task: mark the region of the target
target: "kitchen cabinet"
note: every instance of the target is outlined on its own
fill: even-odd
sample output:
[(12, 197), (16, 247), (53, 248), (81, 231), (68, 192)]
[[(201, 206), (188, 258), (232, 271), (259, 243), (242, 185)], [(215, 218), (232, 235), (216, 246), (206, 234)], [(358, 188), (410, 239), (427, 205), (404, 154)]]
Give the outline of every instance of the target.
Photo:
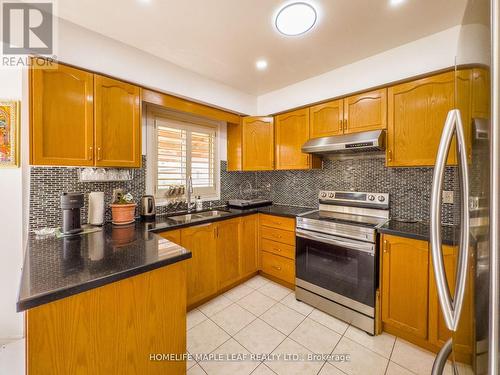
[(472, 71), (472, 117), (477, 118), (490, 119), (490, 88), (489, 81), (490, 83), (489, 71), (483, 68), (474, 68)]
[(214, 223), (216, 236), (217, 280), (219, 290), (237, 282), (240, 277), (240, 218), (219, 221), (215, 225)]
[(177, 356), (181, 356), (186, 353), (186, 261), (182, 261), (67, 297), (27, 310), (25, 322), (26, 334), (26, 373), (40, 375), (97, 374), (119, 375), (124, 374), (166, 374), (177, 375), (186, 374), (186, 361), (150, 361), (151, 353), (170, 353)]
[(261, 271), (287, 286), (293, 289), (295, 282), (295, 219), (265, 214), (259, 214), (259, 245), (261, 261)]
[[(472, 357), (473, 321), (472, 322), (473, 310), (472, 286), (473, 282), (471, 271), (468, 278), (466, 291), (459, 329), (454, 338), (454, 351), (457, 356), (459, 361), (471, 363)], [(429, 341), (440, 348), (451, 336), (451, 332), (447, 328), (441, 310), (432, 264), (430, 261), (429, 274), (430, 274), (429, 293)], [(456, 271), (458, 255), (458, 248), (455, 246), (443, 246), (442, 249), (447, 280), (450, 287), (450, 292), (453, 296), (456, 280)]]
[(242, 140), (242, 132), (243, 126), (241, 121), (233, 124), (231, 123), (227, 123), (227, 171), (242, 171), (242, 159), (243, 155)]
[(247, 171), (268, 170), (274, 170), (274, 122), (272, 117), (244, 117), (242, 121), (242, 136), (243, 158), (243, 170)]
[(344, 99), (340, 99), (310, 107), (310, 138), (316, 138), (343, 134), (344, 106)]
[(258, 233), (258, 216), (256, 213), (255, 215), (245, 216), (241, 218), (240, 237), (240, 251), (241, 259), (240, 263), (241, 269), (241, 276), (244, 277), (254, 273), (258, 271), (259, 267)]
[(353, 133), (387, 128), (387, 89), (384, 88), (355, 95), (310, 107), (310, 137), (313, 138)]
[[(94, 166), (94, 121), (93, 106), (94, 100), (93, 89), (94, 77), (91, 73), (60, 64), (47, 68), (38, 65), (30, 70), (30, 87), (31, 123), (30, 130), (31, 164), (37, 165)], [(35, 65), (36, 60), (32, 60)]]
[(387, 128), (387, 89), (384, 88), (351, 96), (344, 99), (344, 133), (347, 134), (365, 131), (369, 131)]
[(88, 166), (111, 167), (141, 167), (141, 96), (139, 87), (117, 80), (61, 64), (56, 64), (55, 68), (33, 67), (30, 71), (30, 103), (31, 107), (30, 140), (30, 160), (33, 165)]
[(317, 168), (321, 166), (321, 160), (316, 156), (304, 153), (301, 150), (302, 145), (309, 140), (309, 109), (305, 108), (282, 114), (275, 117), (275, 152), (276, 162), (275, 169), (280, 170), (293, 170)]
[(96, 166), (105, 167), (141, 167), (141, 109), (140, 88), (127, 83), (95, 74), (94, 79), (95, 91), (95, 139), (97, 156), (96, 161)]
[(165, 232), (160, 233), (160, 236), (176, 244), (181, 245), (181, 230), (179, 229), (175, 230), (173, 230)]
[[(445, 73), (393, 86), (388, 89), (388, 144), (386, 152), (386, 164), (390, 167), (417, 166), (434, 166), (439, 143), (445, 120), (449, 111), (454, 108), (455, 72)], [(453, 142), (448, 159), (448, 164), (456, 164), (455, 142)]]
[(384, 324), (384, 329), (392, 328), (398, 331), (405, 332), (422, 339), (426, 339), (428, 335), (428, 310), (429, 256), (428, 243), (423, 241), (387, 235), (383, 235), (382, 242), (382, 320)]
[(218, 288), (217, 283), (217, 274), (216, 229), (215, 224), (204, 224), (200, 225), (181, 229), (181, 245), (192, 252), (192, 258), (187, 261), (187, 302), (188, 306), (196, 303), (216, 293)]

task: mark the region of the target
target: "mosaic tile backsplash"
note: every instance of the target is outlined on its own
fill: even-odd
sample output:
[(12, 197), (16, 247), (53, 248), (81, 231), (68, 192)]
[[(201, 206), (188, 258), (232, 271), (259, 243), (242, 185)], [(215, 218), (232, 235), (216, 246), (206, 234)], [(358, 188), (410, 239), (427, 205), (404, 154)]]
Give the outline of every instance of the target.
[[(386, 168), (384, 158), (373, 159), (324, 160), (323, 169), (307, 171), (232, 172), (227, 172), (227, 162), (221, 161), (221, 199), (211, 203), (215, 205), (223, 205), (228, 199), (258, 196), (269, 199), (278, 204), (316, 208), (318, 192), (322, 190), (348, 190), (389, 193), (391, 217), (409, 220), (428, 220), (433, 168)], [(105, 221), (111, 221), (111, 212), (108, 206), (111, 202), (113, 189), (121, 188), (132, 193), (137, 200), (145, 193), (146, 183), (145, 157), (143, 157), (143, 168), (134, 170), (134, 180), (122, 182), (79, 182), (77, 174), (78, 168), (64, 167), (31, 167), (30, 194), (30, 230), (47, 226), (53, 228), (61, 225), (60, 194), (64, 192), (85, 192), (85, 205), (82, 211), (82, 222), (85, 223), (87, 218), (88, 194), (93, 191), (104, 191), (106, 204)], [(458, 191), (458, 172), (456, 167), (447, 167), (445, 175), (445, 190)], [(442, 222), (447, 223), (454, 223), (458, 202), (453, 205), (443, 205)], [(169, 213), (165, 206), (158, 206), (157, 214)]]

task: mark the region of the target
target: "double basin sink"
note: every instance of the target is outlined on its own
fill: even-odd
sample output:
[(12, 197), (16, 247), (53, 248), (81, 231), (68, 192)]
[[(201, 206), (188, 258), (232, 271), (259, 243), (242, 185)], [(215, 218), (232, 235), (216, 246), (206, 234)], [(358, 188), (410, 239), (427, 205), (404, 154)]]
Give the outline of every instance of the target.
[(177, 223), (187, 223), (204, 220), (211, 218), (223, 217), (230, 214), (230, 211), (220, 210), (208, 210), (210, 211), (205, 211), (193, 213), (189, 213), (168, 217), (168, 219), (173, 221)]

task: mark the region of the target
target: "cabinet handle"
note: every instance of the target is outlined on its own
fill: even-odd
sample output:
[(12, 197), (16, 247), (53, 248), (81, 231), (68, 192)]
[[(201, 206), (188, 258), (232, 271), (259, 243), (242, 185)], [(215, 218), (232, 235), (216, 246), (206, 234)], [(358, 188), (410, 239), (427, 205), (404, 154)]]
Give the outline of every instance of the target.
[(98, 147), (97, 150), (97, 159), (100, 161), (102, 157), (101, 152), (101, 147)]
[(89, 148), (89, 156), (88, 160), (90, 161), (93, 160), (93, 148), (91, 145)]
[(281, 267), (279, 266), (273, 266), (273, 268), (279, 271), (281, 271)]
[(389, 245), (387, 240), (384, 240), (384, 253), (388, 253), (388, 249)]
[(389, 149), (388, 152), (388, 161), (391, 162), (392, 162), (392, 150)]
[(339, 121), (339, 131), (342, 132), (343, 128), (343, 121), (341, 118)]
[(273, 248), (274, 251), (281, 252), (281, 249), (277, 248)]
[(347, 119), (344, 119), (344, 131), (347, 131)]

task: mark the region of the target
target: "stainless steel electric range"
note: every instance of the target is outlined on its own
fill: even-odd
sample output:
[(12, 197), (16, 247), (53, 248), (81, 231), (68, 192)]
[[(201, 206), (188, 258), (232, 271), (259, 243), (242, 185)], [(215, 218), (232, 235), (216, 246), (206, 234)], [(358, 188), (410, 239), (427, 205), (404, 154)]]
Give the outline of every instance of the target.
[(376, 228), (389, 220), (389, 194), (379, 193), (320, 191), (319, 196), (319, 210), (301, 215), (296, 222), (296, 298), (370, 333), (375, 335), (375, 319), (376, 291), (378, 287), (378, 262), (379, 254)]

